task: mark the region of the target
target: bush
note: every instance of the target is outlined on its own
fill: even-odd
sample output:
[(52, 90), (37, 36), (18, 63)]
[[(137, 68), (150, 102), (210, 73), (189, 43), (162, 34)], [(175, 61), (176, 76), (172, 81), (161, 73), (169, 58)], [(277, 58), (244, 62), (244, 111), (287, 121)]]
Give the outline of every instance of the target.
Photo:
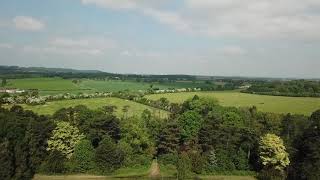
[(120, 168), (124, 161), (124, 153), (113, 141), (109, 136), (105, 136), (103, 140), (100, 143), (96, 150), (95, 156), (96, 162), (101, 171), (105, 173), (109, 173), (112, 172), (117, 169)]
[(234, 163), (237, 170), (249, 170), (249, 161), (247, 155), (247, 153), (241, 149), (236, 153), (235, 152), (234, 159)]
[(232, 171), (236, 169), (234, 164), (232, 160), (233, 160), (231, 154), (226, 151), (220, 150), (218, 150), (216, 155), (218, 164), (217, 167), (217, 171), (223, 171), (227, 170), (228, 171)]
[(271, 169), (265, 169), (263, 170), (258, 174), (257, 179), (262, 180), (282, 180), (286, 179), (285, 173), (282, 171), (277, 170), (273, 169), (269, 168)]
[(177, 162), (177, 179), (185, 179), (189, 177), (190, 177), (191, 173), (191, 162), (190, 158), (189, 158), (187, 153), (183, 153), (179, 155), (179, 158)]
[(54, 174), (61, 173), (65, 172), (66, 168), (65, 167), (65, 156), (60, 152), (56, 150), (52, 151), (51, 151), (49, 155), (48, 155), (46, 159), (41, 165), (39, 169), (39, 172), (49, 174)]
[(191, 168), (192, 172), (199, 174), (201, 174), (203, 170), (206, 165), (206, 159), (197, 151), (190, 151), (188, 154), (189, 157), (191, 161)]
[(71, 172), (77, 172), (82, 173), (89, 172), (95, 169), (95, 164), (94, 160), (95, 154), (94, 149), (89, 140), (82, 140), (75, 146), (75, 150), (70, 160), (69, 167)]
[(176, 167), (178, 159), (179, 158), (177, 153), (172, 153), (168, 154), (164, 154), (158, 157), (158, 162), (161, 164), (166, 165), (170, 165), (168, 164), (175, 165)]

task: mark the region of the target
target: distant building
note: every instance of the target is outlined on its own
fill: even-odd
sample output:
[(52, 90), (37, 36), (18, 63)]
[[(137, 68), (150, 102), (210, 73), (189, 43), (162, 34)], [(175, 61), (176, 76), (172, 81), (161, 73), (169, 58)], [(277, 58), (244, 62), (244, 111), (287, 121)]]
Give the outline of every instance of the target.
[(14, 88), (0, 88), (0, 93), (7, 93), (12, 94), (17, 93), (21, 93), (25, 92), (25, 90), (21, 90)]
[(241, 89), (247, 89), (251, 87), (251, 85), (244, 85), (239, 87)]

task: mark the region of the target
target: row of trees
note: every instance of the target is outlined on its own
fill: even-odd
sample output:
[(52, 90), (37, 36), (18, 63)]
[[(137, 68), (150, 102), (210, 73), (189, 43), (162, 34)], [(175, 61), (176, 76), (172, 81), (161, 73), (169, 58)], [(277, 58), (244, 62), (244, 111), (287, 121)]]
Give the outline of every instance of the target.
[(97, 110), (91, 110), (84, 106), (79, 106), (58, 110), (53, 116), (39, 116), (18, 106), (14, 106), (9, 110), (0, 108), (0, 164), (3, 165), (0, 171), (0, 179), (31, 179), (35, 172), (50, 174), (55, 173), (78, 173), (109, 174), (120, 168), (140, 166), (149, 166), (153, 158), (157, 158), (161, 166), (171, 168), (175, 171), (178, 179), (207, 174), (257, 174), (259, 179), (319, 179), (320, 175), (320, 140), (320, 110), (316, 111), (309, 117), (298, 115), (283, 115), (259, 112), (255, 107), (245, 108), (223, 107), (219, 105), (215, 99), (205, 99), (196, 96), (177, 106), (168, 119), (160, 119), (146, 109), (140, 116), (119, 118), (114, 115), (115, 107), (107, 106)]
[(248, 89), (243, 91), (243, 92), (250, 93), (254, 93), (268, 95), (283, 96), (287, 96), (308, 97), (320, 97), (320, 82), (318, 81), (297, 80), (294, 80), (290, 81), (279, 81), (267, 82), (263, 81), (254, 83)]

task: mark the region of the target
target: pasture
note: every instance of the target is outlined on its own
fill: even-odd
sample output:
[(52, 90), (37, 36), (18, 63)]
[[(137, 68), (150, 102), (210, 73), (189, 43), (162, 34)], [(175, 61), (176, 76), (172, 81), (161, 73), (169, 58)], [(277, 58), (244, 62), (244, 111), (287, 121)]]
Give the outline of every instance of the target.
[(70, 93), (75, 94), (79, 93), (108, 92), (116, 92), (120, 91), (129, 90), (133, 92), (140, 91), (146, 91), (151, 87), (161, 89), (170, 89), (191, 88), (208, 87), (215, 86), (212, 84), (207, 84), (202, 81), (198, 81), (194, 82), (190, 81), (165, 82), (161, 83), (157, 82), (140, 82), (132, 81), (110, 80), (98, 80), (80, 79), (79, 83), (73, 83), (71, 79), (64, 79), (56, 77), (57, 78), (36, 78), (16, 79), (12, 79), (8, 80), (6, 87), (10, 88), (27, 89), (38, 89), (41, 96), (42, 95), (61, 94), (66, 93)]
[(193, 92), (177, 93), (159, 94), (147, 95), (146, 98), (156, 100), (162, 97), (167, 98), (170, 102), (181, 103), (187, 99), (192, 97), (196, 95), (203, 97), (213, 97), (217, 99), (221, 105), (225, 106), (246, 107), (255, 106), (261, 111), (265, 112), (286, 113), (302, 114), (309, 115), (316, 110), (320, 108), (320, 98), (298, 97), (290, 97), (274, 96), (258, 95), (242, 93), (234, 91), (221, 91), (219, 92)]
[(77, 106), (78, 105), (84, 105), (91, 109), (96, 109), (109, 105), (113, 105), (117, 107), (116, 111), (116, 115), (121, 118), (124, 114), (122, 110), (124, 106), (129, 106), (128, 112), (126, 114), (128, 117), (136, 115), (136, 116), (140, 116), (142, 112), (146, 109), (150, 110), (151, 112), (160, 117), (163, 118), (167, 117), (167, 112), (165, 111), (154, 108), (141, 104), (131, 101), (121, 99), (117, 98), (113, 98), (109, 97), (111, 98), (102, 98), (82, 99), (66, 100), (47, 102), (46, 104), (42, 105), (37, 105), (33, 106), (24, 104), (21, 105), (24, 109), (31, 110), (39, 114), (46, 115), (51, 115), (58, 110), (62, 108), (73, 107)]
[(40, 94), (42, 95), (55, 94), (70, 93), (74, 93), (85, 92), (90, 91), (90, 89), (82, 88), (72, 82), (72, 80), (68, 80), (60, 78), (28, 78), (24, 79), (12, 79), (8, 80), (6, 87), (12, 88), (25, 89), (38, 89)]

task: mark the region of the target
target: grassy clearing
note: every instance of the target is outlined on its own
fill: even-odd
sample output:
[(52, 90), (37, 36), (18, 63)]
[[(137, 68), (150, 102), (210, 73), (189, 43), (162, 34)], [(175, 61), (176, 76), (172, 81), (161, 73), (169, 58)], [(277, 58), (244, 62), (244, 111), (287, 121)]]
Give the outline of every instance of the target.
[(117, 178), (130, 178), (128, 177), (134, 178), (138, 178), (147, 177), (149, 172), (149, 166), (140, 166), (136, 167), (131, 167), (121, 168), (117, 170), (113, 173), (112, 177)]
[(309, 115), (316, 110), (320, 108), (320, 98), (300, 97), (290, 97), (270, 96), (260, 95), (248, 94), (232, 91), (224, 91), (220, 92), (192, 92), (180, 93), (160, 94), (148, 95), (145, 97), (154, 100), (156, 100), (162, 97), (166, 97), (169, 101), (174, 102), (180, 103), (196, 95), (204, 97), (214, 97), (219, 100), (219, 103), (224, 106), (231, 106), (242, 107), (255, 106), (261, 111), (267, 112), (284, 113), (292, 113)]
[(84, 105), (91, 109), (97, 109), (104, 106), (108, 105), (112, 105), (117, 106), (116, 115), (120, 117), (122, 117), (124, 113), (122, 112), (122, 108), (125, 106), (129, 106), (129, 109), (127, 113), (127, 116), (140, 116), (142, 112), (146, 109), (147, 109), (163, 118), (168, 116), (166, 111), (165, 111), (154, 108), (144, 105), (130, 101), (117, 98), (94, 98), (92, 99), (85, 99), (65, 100), (49, 102), (48, 102), (44, 105), (38, 105), (34, 106), (23, 104), (22, 107), (28, 110), (31, 110), (39, 114), (41, 114), (46, 115), (44, 114), (50, 115), (52, 114), (59, 109), (63, 108), (72, 107), (79, 105)]

